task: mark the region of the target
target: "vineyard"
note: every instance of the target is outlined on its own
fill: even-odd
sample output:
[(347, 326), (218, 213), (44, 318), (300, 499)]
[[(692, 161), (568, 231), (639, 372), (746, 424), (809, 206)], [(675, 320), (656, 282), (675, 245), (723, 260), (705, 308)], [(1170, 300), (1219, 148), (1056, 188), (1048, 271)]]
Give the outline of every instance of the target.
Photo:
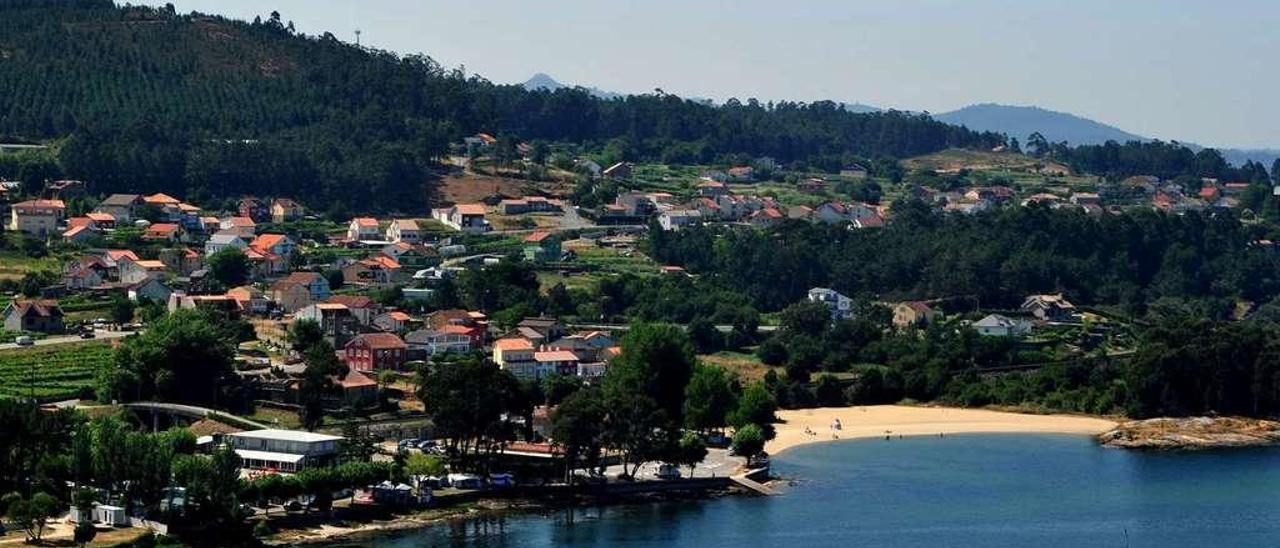
[(13, 397), (33, 397), (43, 400), (77, 397), (84, 388), (93, 386), (95, 371), (99, 365), (111, 360), (112, 348), (107, 342), (89, 342), (11, 350), (0, 352), (0, 398)]

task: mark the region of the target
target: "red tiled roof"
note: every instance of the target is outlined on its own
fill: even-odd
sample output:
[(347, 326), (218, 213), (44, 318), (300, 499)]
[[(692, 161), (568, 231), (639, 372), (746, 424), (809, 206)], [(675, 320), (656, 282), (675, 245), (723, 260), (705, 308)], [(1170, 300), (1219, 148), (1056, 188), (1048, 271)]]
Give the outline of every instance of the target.
[(524, 241), (528, 243), (539, 243), (545, 240), (552, 235), (551, 233), (544, 231), (535, 231), (526, 237)]
[(358, 226), (363, 228), (372, 227), (377, 227), (378, 223), (377, 219), (366, 217), (353, 218), (353, 222)]
[(511, 350), (531, 350), (534, 348), (532, 344), (529, 340), (522, 338), (507, 338), (496, 341), (494, 345), (496, 349), (504, 351)]
[(132, 250), (111, 249), (106, 252), (107, 257), (112, 260), (118, 261), (122, 259), (127, 259), (135, 261), (141, 260)]
[(33, 200), (21, 202), (11, 205), (12, 209), (18, 210), (35, 209), (46, 209), (50, 208), (57, 209), (65, 209), (65, 203), (61, 200), (55, 200), (40, 199), (36, 200)]
[(345, 305), (350, 308), (371, 308), (375, 306), (374, 302), (370, 297), (359, 295), (333, 295), (325, 302)]
[(46, 317), (51, 316), (62, 316), (62, 311), (57, 300), (14, 300), (11, 304), (19, 316), (25, 316), (33, 313), (38, 316)]
[(535, 361), (550, 362), (579, 361), (577, 356), (571, 352), (566, 350), (553, 350), (551, 351), (545, 351), (535, 352), (534, 357)]
[(61, 235), (65, 238), (73, 238), (83, 233), (91, 231), (87, 225), (76, 225), (78, 226), (73, 226), (68, 230)]
[(176, 205), (180, 203), (180, 200), (163, 193), (157, 193), (155, 194), (143, 197), (143, 201), (148, 204), (171, 205)]
[(370, 348), (381, 349), (386, 349), (407, 348), (406, 343), (399, 336), (389, 333), (369, 333), (356, 336), (348, 345), (354, 344), (358, 341), (364, 341)]
[(254, 238), (254, 239), (249, 245), (250, 247), (265, 251), (285, 241), (287, 236), (280, 234), (263, 234)]
[(462, 215), (486, 215), (486, 209), (484, 205), (476, 203), (477, 204), (460, 204), (456, 206), (457, 212)]

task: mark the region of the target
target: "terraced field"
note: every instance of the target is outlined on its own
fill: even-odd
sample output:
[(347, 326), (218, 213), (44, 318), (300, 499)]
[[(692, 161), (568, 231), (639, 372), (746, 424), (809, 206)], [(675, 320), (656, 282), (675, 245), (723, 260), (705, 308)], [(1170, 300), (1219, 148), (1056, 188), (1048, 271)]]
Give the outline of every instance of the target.
[(95, 341), (6, 351), (0, 352), (0, 397), (34, 397), (42, 399), (75, 397), (81, 389), (92, 385), (96, 368), (111, 359), (112, 349), (109, 343)]

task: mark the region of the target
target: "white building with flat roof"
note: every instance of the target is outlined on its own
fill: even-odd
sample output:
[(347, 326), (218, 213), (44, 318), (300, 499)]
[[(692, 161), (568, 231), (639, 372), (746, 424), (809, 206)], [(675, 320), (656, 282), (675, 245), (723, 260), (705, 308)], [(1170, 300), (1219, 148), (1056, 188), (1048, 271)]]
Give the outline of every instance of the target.
[(310, 467), (330, 464), (336, 457), (343, 437), (296, 430), (266, 429), (228, 434), (224, 438), (242, 459), (244, 468), (285, 472), (295, 472)]

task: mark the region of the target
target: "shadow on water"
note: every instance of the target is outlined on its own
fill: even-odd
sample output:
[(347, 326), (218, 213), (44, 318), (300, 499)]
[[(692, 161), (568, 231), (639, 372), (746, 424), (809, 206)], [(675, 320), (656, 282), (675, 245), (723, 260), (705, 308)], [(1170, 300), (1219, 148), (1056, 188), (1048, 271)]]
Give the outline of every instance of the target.
[(367, 546), (642, 546), (690, 548), (739, 548), (743, 546), (1115, 546), (1119, 547), (1280, 546), (1280, 449), (1178, 453), (1138, 453), (1099, 447), (1089, 438), (1048, 435), (976, 435), (894, 440), (845, 441), (801, 447), (774, 458), (777, 472), (799, 480), (782, 497), (739, 497), (620, 506), (567, 508), (538, 513), (494, 515), (463, 520), (362, 543)]

